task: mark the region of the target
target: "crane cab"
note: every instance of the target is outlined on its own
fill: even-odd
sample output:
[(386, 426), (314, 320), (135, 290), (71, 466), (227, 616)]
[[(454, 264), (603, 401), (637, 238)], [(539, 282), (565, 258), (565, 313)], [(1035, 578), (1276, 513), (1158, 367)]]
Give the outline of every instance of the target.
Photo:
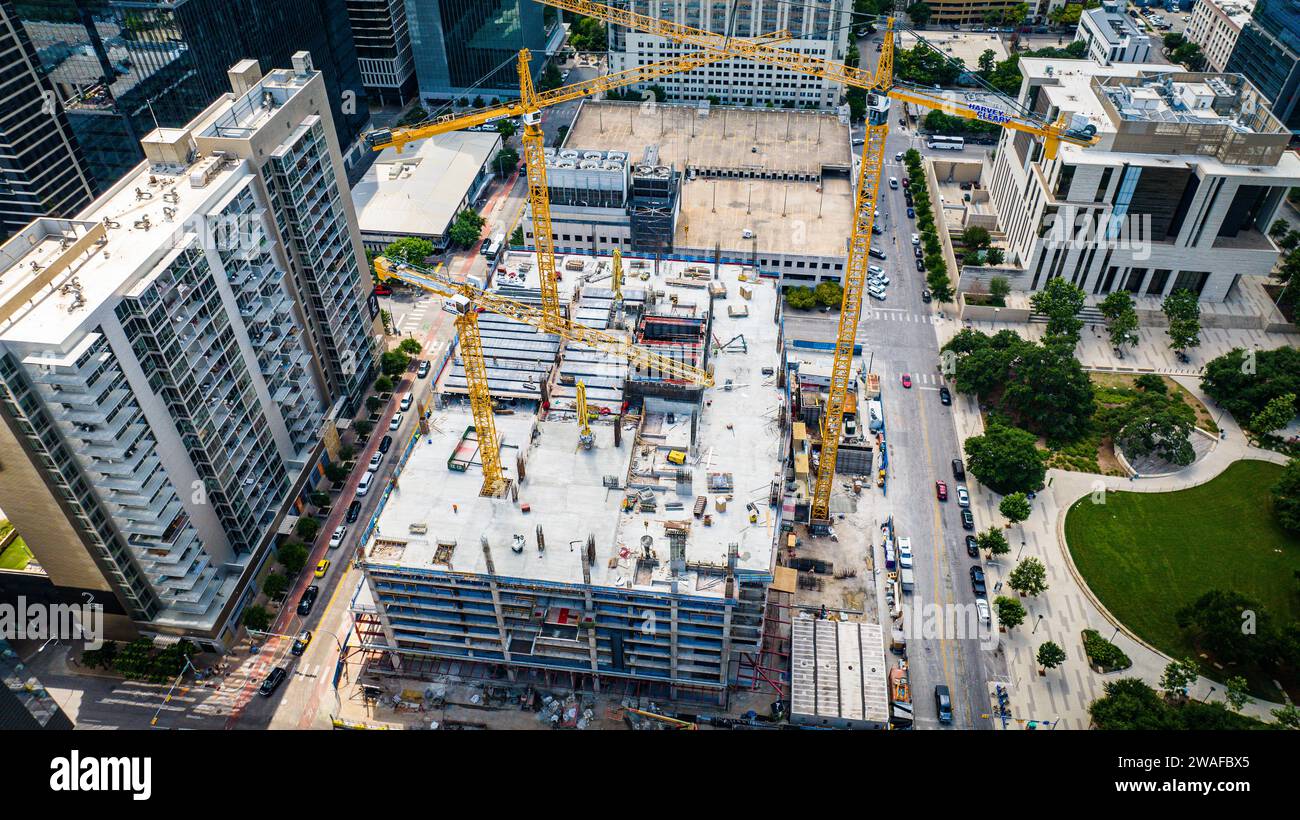
[(868, 126), (874, 126), (887, 125), (891, 101), (888, 96), (876, 93), (867, 93), (866, 111)]
[(458, 316), (467, 313), (471, 310), (471, 303), (468, 297), (459, 294), (445, 299), (442, 304), (442, 310)]

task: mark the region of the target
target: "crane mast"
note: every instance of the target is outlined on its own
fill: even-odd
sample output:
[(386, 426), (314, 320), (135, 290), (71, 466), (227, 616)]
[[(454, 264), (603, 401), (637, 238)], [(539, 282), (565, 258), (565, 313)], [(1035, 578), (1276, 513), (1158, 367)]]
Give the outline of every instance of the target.
[(530, 53), (528, 49), (520, 49), (518, 62), (523, 126), (522, 145), (526, 168), (529, 204), (531, 210), (544, 320), (543, 332), (557, 333), (563, 322), (561, 314), (555, 268), (554, 247), (544, 153), (545, 136), (541, 126), (541, 111), (529, 69)]

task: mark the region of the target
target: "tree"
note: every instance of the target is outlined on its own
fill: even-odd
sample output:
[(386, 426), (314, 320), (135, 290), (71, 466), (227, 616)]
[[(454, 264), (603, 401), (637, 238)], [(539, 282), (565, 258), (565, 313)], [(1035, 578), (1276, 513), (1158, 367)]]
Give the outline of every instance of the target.
[(410, 356), (418, 356), (422, 351), (422, 344), (413, 338), (405, 338), (397, 345), (397, 350)]
[(512, 247), (522, 248), (525, 243), (524, 231), (522, 225), (516, 226), (510, 237), (510, 243)]
[(325, 474), (328, 480), (335, 483), (344, 481), (349, 476), (349, 471), (340, 464), (334, 463), (330, 463), (325, 466)]
[(1187, 289), (1178, 289), (1168, 295), (1161, 306), (1169, 322), (1168, 334), (1171, 340), (1170, 347), (1176, 351), (1180, 351), (1199, 346), (1200, 325), (1199, 320), (1200, 309), (1196, 294)]
[(498, 175), (504, 176), (517, 166), (519, 162), (519, 154), (514, 148), (508, 147), (504, 147), (497, 154), (493, 160), (493, 167)]
[(605, 23), (597, 19), (578, 15), (570, 25), (568, 43), (577, 51), (603, 51), (607, 49), (608, 45)]
[(368, 436), (373, 429), (373, 424), (367, 419), (359, 419), (352, 426), (359, 436), (363, 437)]
[(1286, 219), (1278, 218), (1274, 222), (1269, 228), (1268, 235), (1275, 241), (1282, 239), (1290, 230), (1290, 226)]
[(1077, 344), (1082, 323), (1077, 317), (1085, 302), (1086, 296), (1084, 290), (1059, 277), (1050, 280), (1044, 288), (1031, 296), (1031, 306), (1035, 312), (1047, 316), (1048, 320), (1046, 331), (1047, 335), (1071, 340)]
[(448, 239), (452, 244), (462, 247), (469, 247), (479, 240), (482, 228), (486, 220), (476, 212), (471, 209), (464, 209), (457, 214), (448, 233)]
[(918, 26), (924, 27), (930, 18), (932, 11), (930, 6), (923, 2), (916, 2), (906, 7), (905, 11), (913, 22)]
[(270, 573), (264, 581), (262, 589), (263, 593), (273, 600), (277, 600), (283, 597), (289, 586), (289, 582), (287, 577), (278, 573)]
[(1225, 683), (1225, 696), (1232, 709), (1239, 713), (1249, 703), (1254, 702), (1249, 693), (1248, 681), (1242, 676), (1234, 676), (1227, 679)]
[(830, 281), (824, 281), (815, 286), (814, 293), (817, 303), (827, 307), (837, 307), (841, 305), (843, 301), (843, 289), (838, 283)]
[(408, 355), (400, 350), (394, 350), (381, 354), (380, 361), (381, 372), (391, 378), (397, 378), (408, 369), (410, 360)]
[(367, 397), (365, 404), (367, 410), (371, 413), (376, 413), (383, 404), (383, 401), (377, 396), (372, 395)]
[(1016, 599), (998, 595), (993, 602), (999, 623), (1007, 629), (1010, 630), (1022, 624), (1027, 616), (1027, 612), (1023, 605)]
[[(1267, 652), (1266, 645), (1272, 643), (1273, 630), (1271, 619), (1258, 602), (1238, 592), (1214, 589), (1176, 612), (1176, 621), (1179, 627), (1189, 632), (1199, 646), (1209, 651), (1221, 663), (1248, 663), (1258, 660)], [(1253, 628), (1245, 628), (1249, 623)]]
[(310, 494), (310, 500), (313, 505), (319, 508), (322, 508), (328, 506), (330, 501), (330, 497), (328, 493), (323, 491), (315, 491)]
[(1021, 348), (1019, 360), (1014, 361), (1003, 395), (1003, 405), (1015, 414), (1020, 422), (1029, 428), (1044, 435), (1050, 442), (1075, 441), (1088, 431), (1095, 408), (1095, 395), (1091, 380), (1079, 362), (1065, 346), (1031, 345)]
[(241, 617), (241, 623), (251, 631), (264, 632), (268, 629), (271, 623), (271, 614), (265, 607), (258, 605), (251, 605), (246, 607)]
[(815, 292), (810, 288), (799, 286), (786, 289), (786, 300), (791, 308), (806, 310), (815, 307), (817, 302)]
[(989, 290), (990, 294), (999, 306), (1004, 306), (1006, 297), (1011, 293), (1011, 287), (1009, 281), (1005, 276), (993, 276), (989, 282)]
[(1113, 347), (1120, 348), (1131, 343), (1138, 326), (1138, 320), (1131, 294), (1127, 291), (1121, 290), (1109, 294), (1099, 305), (1100, 311), (1108, 321), (1108, 334)]
[(997, 63), (997, 54), (991, 49), (986, 49), (980, 55), (977, 62), (979, 72), (982, 77), (987, 80), (992, 73)]
[(1030, 432), (1000, 423), (991, 423), (983, 435), (970, 438), (965, 443), (968, 470), (980, 481), (999, 494), (1035, 491), (1043, 486), (1045, 471), (1043, 458), (1036, 446), (1036, 437)]
[(1008, 578), (1008, 586), (1015, 590), (1023, 595), (1035, 596), (1040, 594), (1048, 589), (1045, 567), (1037, 557), (1030, 556), (1022, 560), (1012, 571)]
[(1202, 386), (1206, 393), (1238, 419), (1249, 419), (1265, 408), (1272, 399), (1283, 394), (1300, 394), (1300, 350), (1288, 346), (1270, 350), (1249, 350), (1235, 349), (1212, 360), (1206, 366)]
[(392, 391), (394, 387), (394, 382), (389, 376), (382, 375), (375, 379), (374, 386), (375, 391), (382, 393), (387, 393)]
[(1089, 710), (1093, 725), (1099, 730), (1166, 730), (1182, 728), (1180, 721), (1156, 691), (1139, 678), (1130, 677), (1104, 683), (1104, 695), (1090, 705)]
[(976, 251), (989, 247), (992, 238), (986, 228), (971, 225), (962, 232), (960, 239), (961, 244), (969, 251)]
[(563, 81), (561, 73), (554, 63), (550, 62), (545, 68), (536, 86), (538, 91), (543, 92), (550, 91), (560, 87)]
[(1169, 698), (1179, 698), (1186, 697), (1190, 685), (1195, 682), (1199, 675), (1199, 671), (1195, 661), (1191, 658), (1186, 658), (1182, 660), (1174, 660), (1167, 664), (1159, 683), (1161, 688)]
[(1017, 492), (1004, 496), (999, 505), (999, 512), (1013, 525), (1024, 521), (1030, 516), (1031, 510), (1030, 504), (1024, 492)]
[(385, 249), (383, 255), (392, 260), (418, 265), (422, 265), (427, 257), (432, 256), (435, 250), (433, 244), (427, 240), (411, 237), (404, 237), (389, 244)]
[(1295, 730), (1300, 729), (1300, 710), (1293, 704), (1287, 704), (1277, 709), (1271, 710), (1270, 713), (1276, 720), (1278, 725), (1286, 729)]
[(496, 126), (497, 132), (501, 135), (503, 142), (506, 142), (518, 132), (518, 127), (514, 120), (507, 118), (496, 121)]
[(298, 520), (295, 530), (296, 534), (306, 542), (312, 541), (320, 530), (321, 524), (317, 519), (310, 517), (305, 517)]
[(1066, 654), (1063, 648), (1051, 641), (1047, 641), (1040, 646), (1036, 655), (1037, 662), (1045, 669), (1052, 669), (1057, 667), (1063, 663), (1066, 659)]
[(1002, 555), (1010, 553), (1010, 544), (1000, 528), (991, 527), (976, 536), (977, 548), (993, 555)]
[(1269, 433), (1287, 426), (1294, 418), (1297, 395), (1293, 393), (1285, 393), (1270, 399), (1263, 409), (1252, 417), (1249, 426), (1252, 431), (1261, 434)]
[(1285, 467), (1278, 481), (1271, 488), (1274, 515), (1281, 526), (1293, 532), (1300, 532), (1300, 459), (1291, 459)]
[(277, 552), (278, 560), (284, 568), (287, 576), (292, 577), (296, 576), (306, 564), (308, 553), (305, 545), (297, 541), (291, 541), (280, 546)]
[(1142, 457), (1154, 455), (1172, 464), (1185, 466), (1195, 460), (1195, 451), (1189, 441), (1195, 424), (1195, 413), (1180, 399), (1160, 392), (1144, 391), (1138, 398), (1126, 404), (1107, 409), (1098, 416), (1099, 423), (1113, 438), (1115, 443), (1128, 457)]
[(945, 270), (928, 272), (926, 280), (928, 288), (935, 300), (941, 303), (951, 302), (954, 295), (949, 276)]
[(985, 251), (984, 258), (985, 263), (990, 266), (997, 266), (1002, 264), (1005, 260), (1005, 252), (999, 248), (990, 248)]

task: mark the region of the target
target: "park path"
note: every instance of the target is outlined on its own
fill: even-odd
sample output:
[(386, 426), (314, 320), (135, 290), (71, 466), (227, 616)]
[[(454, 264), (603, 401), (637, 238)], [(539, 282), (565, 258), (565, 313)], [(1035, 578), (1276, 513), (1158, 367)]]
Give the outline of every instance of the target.
[[(1011, 711), (1015, 719), (1006, 728), (1024, 728), (1028, 720), (1053, 723), (1061, 728), (1084, 729), (1090, 727), (1089, 704), (1102, 695), (1106, 681), (1137, 676), (1156, 688), (1170, 658), (1129, 631), (1100, 603), (1077, 572), (1064, 539), (1064, 519), (1073, 502), (1097, 491), (1167, 492), (1203, 484), (1240, 459), (1257, 459), (1283, 464), (1288, 460), (1280, 454), (1251, 446), (1237, 422), (1201, 391), (1200, 377), (1157, 366), (1209, 407), (1224, 435), (1200, 460), (1172, 474), (1133, 479), (1051, 469), (1047, 473), (1047, 487), (1037, 495), (1030, 520), (1007, 531), (1013, 552), (985, 564), (990, 586), (1000, 590), (1017, 561), (1032, 554), (1046, 566), (1048, 589), (1043, 595), (1020, 599), (1028, 613), (1023, 625), (1001, 635), (1000, 649), (1008, 658)], [(1127, 670), (1103, 675), (1091, 670), (1083, 653), (1081, 631), (1093, 628), (1124, 651), (1134, 664)], [(961, 440), (983, 433), (983, 425), (975, 398), (955, 393), (953, 407)], [(968, 485), (979, 522), (1002, 521), (997, 506), (1001, 497), (972, 479)], [(1041, 677), (1035, 657), (1036, 648), (1050, 639), (1066, 650), (1067, 661)], [(1189, 689), (1190, 697), (1224, 700), (1224, 685), (1201, 676)], [(1279, 704), (1255, 701), (1242, 708), (1243, 714), (1266, 720)], [(940, 320), (935, 326), (941, 346), (964, 326), (957, 320)], [(1109, 369), (1117, 363), (1082, 358), (1085, 368)], [(974, 323), (977, 330), (994, 332), (986, 323)]]

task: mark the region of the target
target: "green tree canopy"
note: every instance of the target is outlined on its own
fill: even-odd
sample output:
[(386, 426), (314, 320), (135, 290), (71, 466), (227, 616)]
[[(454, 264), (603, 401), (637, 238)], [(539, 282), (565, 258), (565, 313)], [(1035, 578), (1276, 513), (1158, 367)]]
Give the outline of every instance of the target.
[(1285, 393), (1269, 400), (1265, 407), (1251, 418), (1249, 426), (1252, 431), (1259, 433), (1270, 433), (1286, 426), (1294, 419), (1297, 396), (1295, 393)]
[(1022, 624), (1027, 616), (1027, 611), (1017, 599), (1004, 596), (999, 596), (993, 601), (999, 623), (1007, 629), (1010, 630)]
[(1008, 586), (1020, 593), (1029, 596), (1037, 596), (1048, 589), (1045, 567), (1040, 560), (1033, 556), (1029, 556), (1018, 563), (1008, 577)]
[(1285, 528), (1294, 532), (1300, 532), (1300, 459), (1291, 459), (1284, 469), (1278, 481), (1270, 488), (1273, 504), (1273, 510), (1279, 524)]
[(471, 209), (464, 209), (457, 214), (448, 233), (448, 238), (452, 244), (462, 247), (469, 247), (479, 240), (482, 228), (487, 220)]
[(1010, 544), (1001, 529), (995, 527), (991, 527), (977, 535), (976, 540), (978, 548), (995, 556), (1007, 554), (1010, 552)]
[(998, 423), (990, 423), (983, 435), (970, 438), (965, 442), (968, 469), (979, 481), (1000, 494), (1022, 491), (1036, 491), (1044, 485), (1045, 469), (1043, 457), (1036, 446), (1036, 437), (1028, 431)]
[[(1276, 397), (1287, 394), (1300, 395), (1300, 351), (1290, 345), (1272, 350), (1252, 350), (1234, 349), (1212, 360), (1206, 365), (1202, 386), (1206, 393), (1240, 421), (1245, 422), (1261, 411)], [(1295, 410), (1300, 413), (1300, 405)]]
[(1015, 524), (1025, 521), (1031, 515), (1031, 506), (1026, 494), (1022, 492), (1017, 492), (1006, 495), (999, 504), (999, 511), (1010, 523)]
[(1249, 663), (1261, 660), (1270, 653), (1274, 633), (1271, 618), (1258, 602), (1238, 592), (1215, 588), (1176, 612), (1177, 626), (1188, 631), (1199, 646), (1211, 652), (1216, 660), (1222, 663)]
[(414, 237), (404, 237), (389, 244), (384, 251), (384, 256), (394, 260), (417, 265), (422, 265), (427, 257), (432, 256), (435, 249), (432, 243), (427, 240)]
[(1077, 317), (1085, 302), (1086, 295), (1083, 290), (1060, 277), (1055, 277), (1048, 282), (1043, 289), (1033, 294), (1030, 300), (1034, 311), (1048, 318), (1046, 334), (1070, 339), (1077, 344), (1082, 323)]
[(1036, 656), (1037, 661), (1039, 665), (1046, 669), (1054, 669), (1066, 660), (1066, 655), (1065, 650), (1055, 643), (1051, 641), (1047, 641), (1040, 646)]

